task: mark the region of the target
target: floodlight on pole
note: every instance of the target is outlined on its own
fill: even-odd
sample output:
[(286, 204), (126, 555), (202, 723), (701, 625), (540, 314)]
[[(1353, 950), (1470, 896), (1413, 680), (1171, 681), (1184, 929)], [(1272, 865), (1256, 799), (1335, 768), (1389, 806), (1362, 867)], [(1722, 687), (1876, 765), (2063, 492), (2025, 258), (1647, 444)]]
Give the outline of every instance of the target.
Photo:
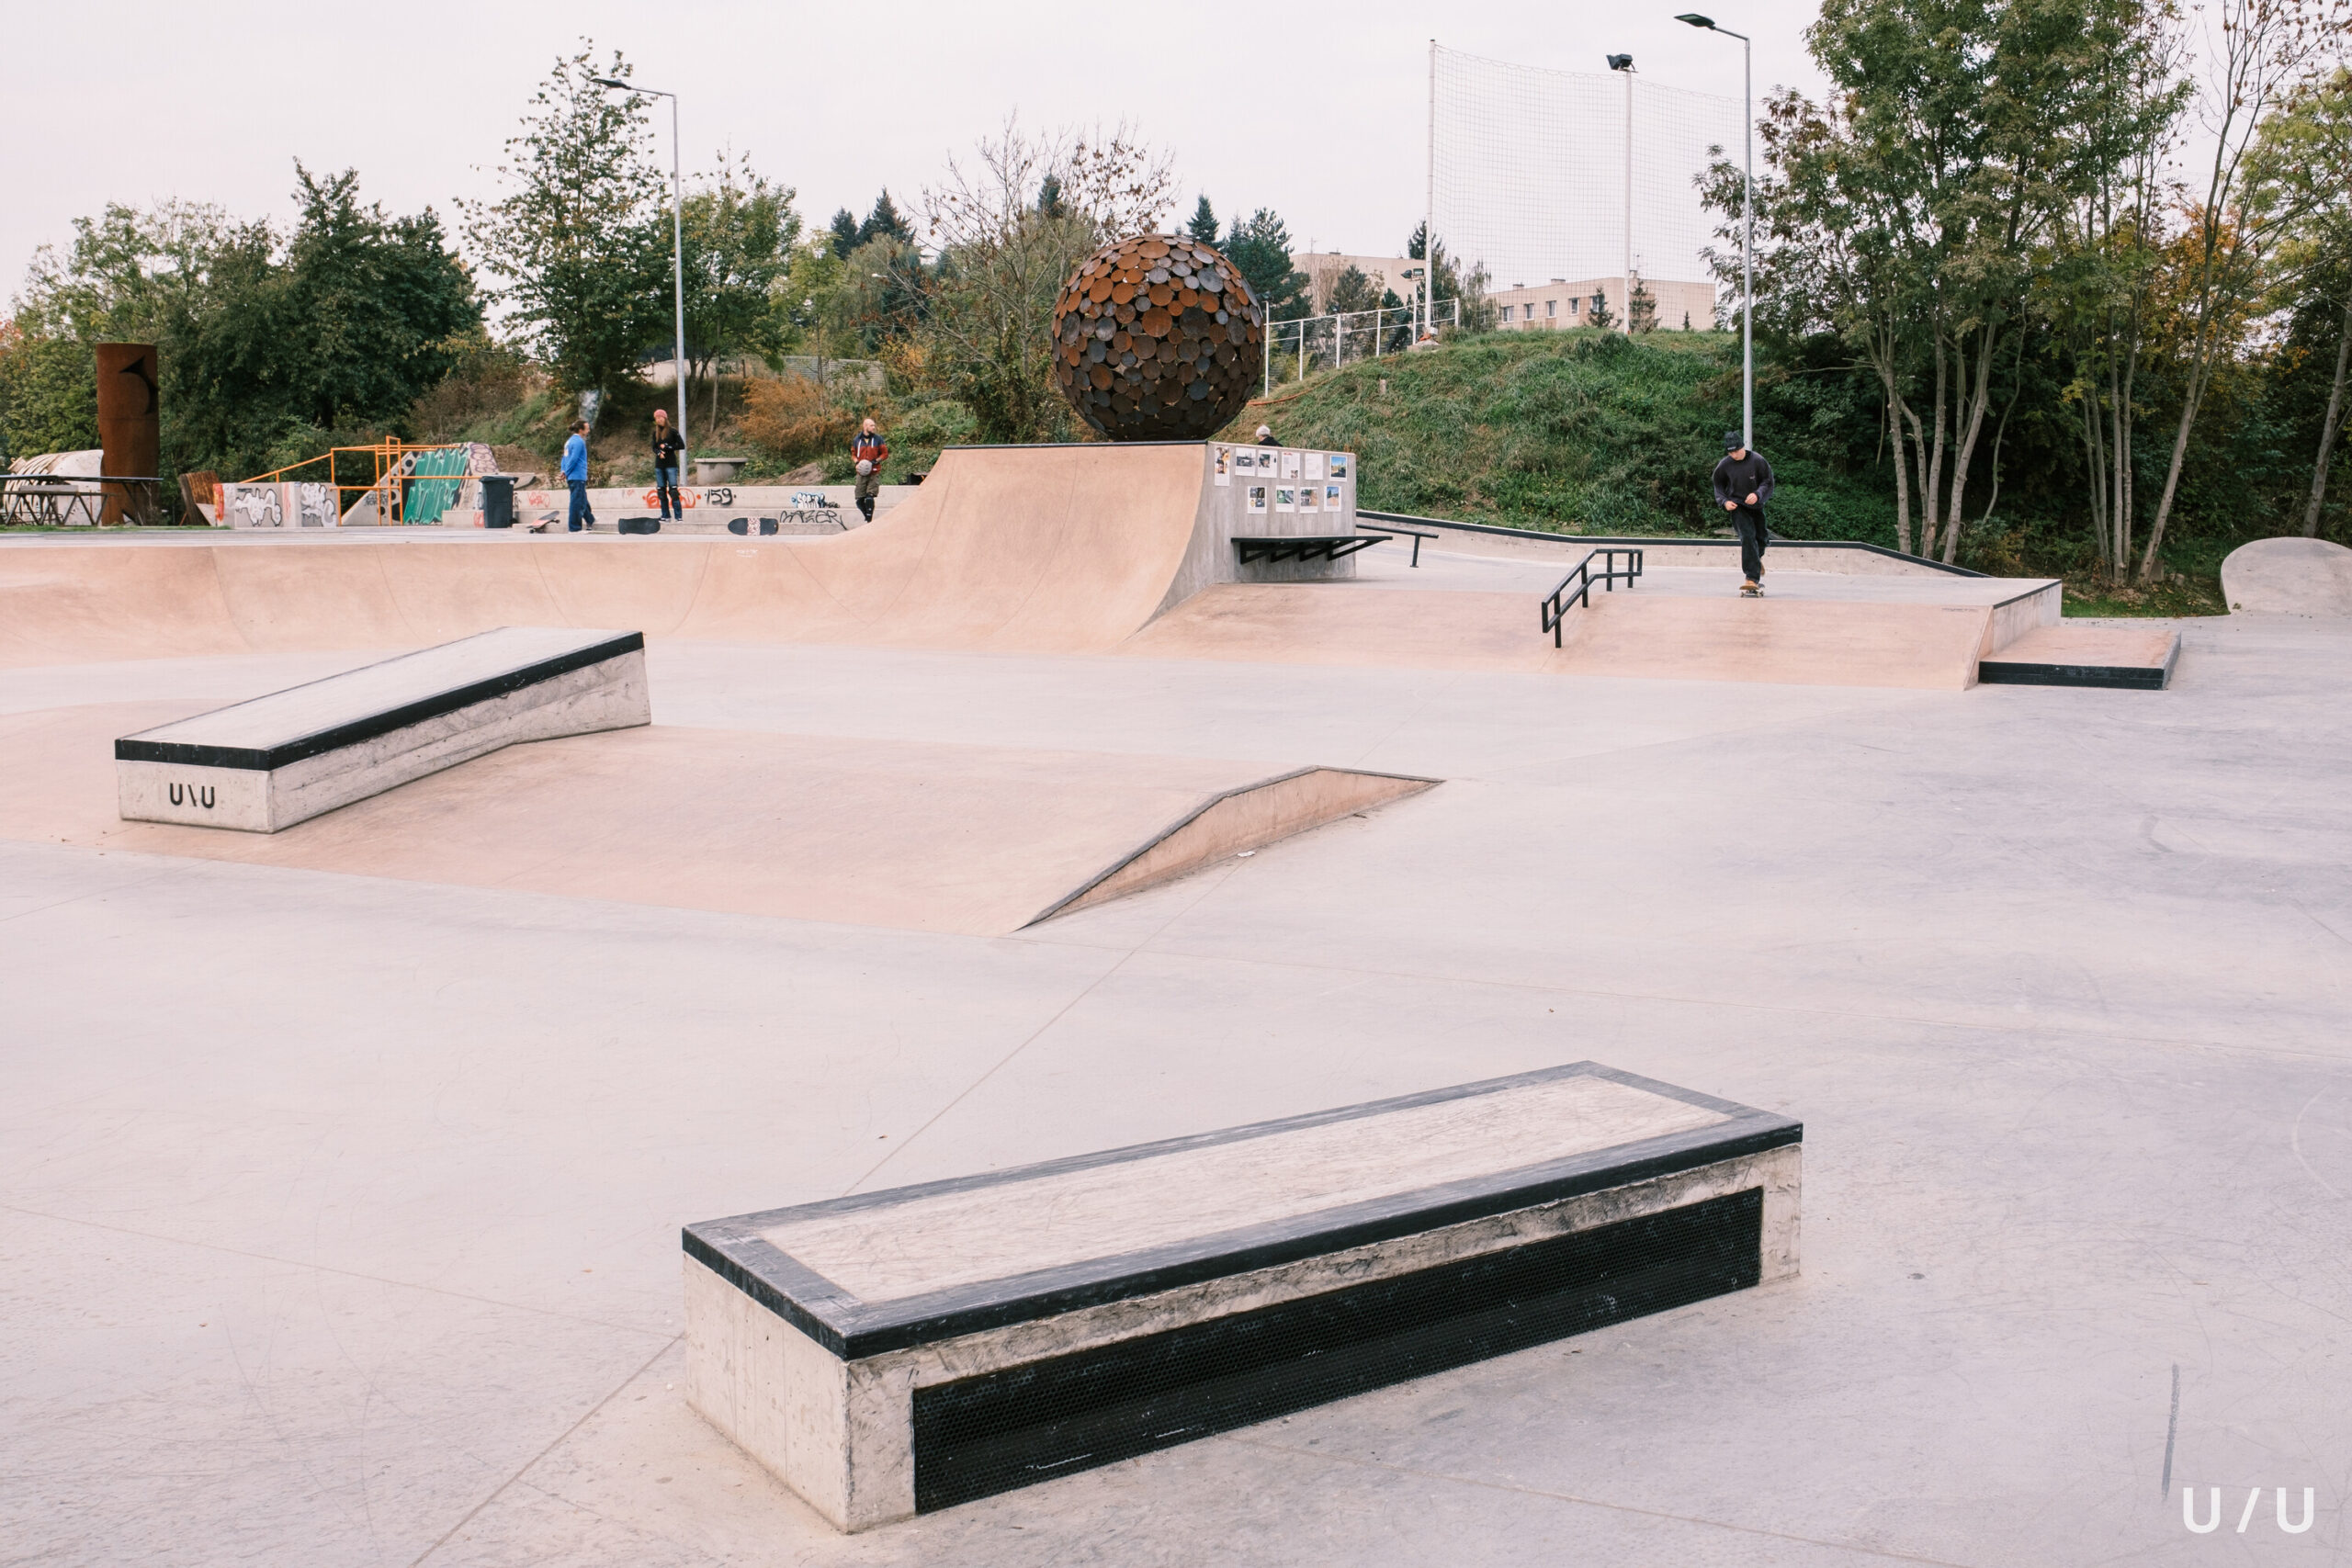
[(684, 350), (682, 186), (682, 170), (677, 94), (647, 88), (619, 79), (593, 77), (588, 80), (599, 86), (641, 96), (670, 97), (673, 109), (673, 176), (674, 352), (673, 365), (677, 391), (677, 435), (683, 448), (687, 437), (686, 377)]
[(1690, 26), (1739, 39), (1743, 44), (1744, 71), (1743, 162), (1743, 297), (1742, 318), (1743, 355), (1743, 440), (1747, 448), (1753, 450), (1753, 362), (1752, 341), (1753, 294), (1752, 258), (1753, 233), (1752, 168), (1752, 43), (1747, 36), (1718, 26), (1711, 17), (1697, 14), (1681, 14), (1676, 18)]
[(1623, 74), (1625, 81), (1625, 121), (1623, 200), (1623, 272), (1621, 280), (1622, 330), (1630, 337), (1634, 329), (1631, 310), (1633, 240), (1633, 94), (1634, 57), (1628, 53), (1614, 53), (1605, 56), (1610, 70)]

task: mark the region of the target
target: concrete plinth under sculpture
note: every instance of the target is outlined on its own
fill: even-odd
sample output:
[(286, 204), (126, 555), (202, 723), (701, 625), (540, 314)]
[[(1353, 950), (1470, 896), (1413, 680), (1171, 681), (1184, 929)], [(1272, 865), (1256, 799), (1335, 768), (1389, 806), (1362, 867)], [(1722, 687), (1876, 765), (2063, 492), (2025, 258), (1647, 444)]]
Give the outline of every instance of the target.
[(122, 738), (115, 742), (119, 815), (124, 818), (272, 832), (514, 743), (650, 724), (650, 713), (640, 633), (569, 628), (503, 627)]
[(1422, 1094), (990, 1174), (693, 1224), (684, 1233), (689, 1401), (842, 1530), (858, 1530), (1797, 1272), (1801, 1126), (1792, 1120), (1585, 1063)]

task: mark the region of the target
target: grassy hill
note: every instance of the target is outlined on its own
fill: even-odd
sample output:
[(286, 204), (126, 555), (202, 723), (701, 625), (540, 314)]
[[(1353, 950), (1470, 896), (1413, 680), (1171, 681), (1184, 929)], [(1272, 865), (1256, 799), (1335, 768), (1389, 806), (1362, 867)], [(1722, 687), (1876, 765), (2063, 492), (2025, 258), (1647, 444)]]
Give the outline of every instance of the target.
[[(1724, 434), (1739, 422), (1738, 341), (1730, 333), (1662, 331), (1635, 337), (1587, 329), (1565, 332), (1495, 333), (1423, 352), (1364, 361), (1282, 389), (1248, 411), (1227, 434), (1242, 441), (1262, 421), (1286, 444), (1352, 449), (1361, 456), (1360, 503), (1368, 508), (1578, 533), (1661, 535), (1720, 532), (1709, 481)], [(1887, 475), (1850, 474), (1799, 444), (1764, 442), (1780, 483), (1770, 515), (1775, 531), (1792, 537), (1848, 538), (1894, 544), (1894, 513)]]

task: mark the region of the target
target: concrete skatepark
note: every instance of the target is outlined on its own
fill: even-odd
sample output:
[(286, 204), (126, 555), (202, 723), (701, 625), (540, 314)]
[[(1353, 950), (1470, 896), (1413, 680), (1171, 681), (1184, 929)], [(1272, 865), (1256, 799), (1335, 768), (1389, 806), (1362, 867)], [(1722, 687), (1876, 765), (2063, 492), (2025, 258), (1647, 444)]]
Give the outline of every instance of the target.
[[(1390, 544), (1330, 582), (1210, 581), (1179, 593), (1209, 488), (1165, 448), (1158, 513), (1083, 470), (993, 493), (978, 469), (839, 539), (249, 538), (0, 544), (0, 843), (11, 1013), (9, 1540), (30, 1561), (589, 1562), (2176, 1562), (2328, 1556), (2343, 1543), (2346, 1194), (2352, 1193), (2352, 1077), (2343, 1066), (2347, 622), (2257, 613), (2184, 625), (2169, 691), (1974, 685), (1984, 658), (2056, 627), (2048, 585), (1781, 560), (1761, 605), (1729, 597), (1736, 571), (1661, 553), (1638, 585), (1595, 596), (1555, 651), (1532, 612), (1566, 564), (1544, 544), (1442, 529), (1416, 569)], [(677, 1231), (692, 1222), (1063, 1157), (1589, 1060), (1804, 1121), (1810, 1150), (1801, 1274), (854, 1536), (842, 1536), (686, 1405)], [(515, 746), (265, 838), (116, 818), (108, 740), (499, 624), (642, 628), (653, 726)], [(1218, 791), (1316, 766), (1443, 782), (1172, 880), (1028, 925), (1029, 895)], [(2183, 1528), (2180, 1487), (2223, 1488), (2216, 1534)], [(2271, 1490), (2317, 1489), (2308, 1531), (2278, 1528)]]

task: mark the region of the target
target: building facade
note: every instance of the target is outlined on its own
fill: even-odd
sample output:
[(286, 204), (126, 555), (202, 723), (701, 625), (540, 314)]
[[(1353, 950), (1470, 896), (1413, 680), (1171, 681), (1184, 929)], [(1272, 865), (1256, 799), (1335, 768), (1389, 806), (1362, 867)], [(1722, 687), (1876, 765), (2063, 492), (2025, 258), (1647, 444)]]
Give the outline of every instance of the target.
[[(1589, 325), (1597, 302), (1605, 301), (1610, 324), (1622, 331), (1625, 325), (1625, 280), (1619, 277), (1577, 280), (1554, 279), (1541, 286), (1518, 285), (1490, 291), (1488, 298), (1495, 307), (1498, 330), (1553, 330)], [(1657, 302), (1654, 326), (1666, 330), (1709, 330), (1714, 326), (1714, 286), (1711, 283), (1635, 278)]]

